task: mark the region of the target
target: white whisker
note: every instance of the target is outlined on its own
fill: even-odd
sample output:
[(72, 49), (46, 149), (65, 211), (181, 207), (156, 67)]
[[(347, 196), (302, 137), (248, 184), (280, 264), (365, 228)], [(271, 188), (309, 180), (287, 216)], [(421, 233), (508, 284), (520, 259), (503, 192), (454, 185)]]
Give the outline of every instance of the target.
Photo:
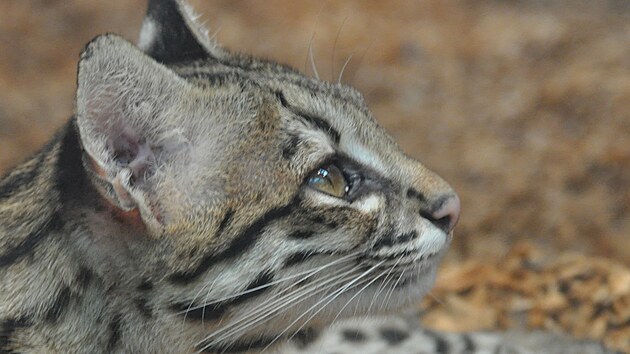
[(344, 261), (359, 254), (359, 252), (354, 252), (356, 253), (349, 254), (339, 258), (331, 262), (317, 268), (304, 271), (261, 285), (257, 287), (223, 297), (218, 299), (214, 299), (210, 301), (204, 301), (204, 303), (194, 307), (190, 307), (185, 311), (180, 312), (180, 314), (205, 307), (214, 304), (232, 299), (244, 295), (261, 290), (274, 285), (293, 279), (306, 274), (303, 278), (297, 281), (298, 283), (329, 267)]
[(347, 66), (353, 57), (354, 54), (350, 54), (343, 64), (338, 77), (337, 84), (341, 84), (342, 78), (345, 70)]
[(333, 319), (331, 322), (331, 324), (335, 322), (348, 305), (359, 295), (361, 294), (361, 292), (371, 285), (382, 276), (386, 273), (385, 272), (384, 270), (383, 272), (369, 282), (354, 295), (348, 300)]
[[(339, 284), (343, 284), (347, 280), (352, 278), (345, 278), (351, 271), (335, 279), (337, 281), (322, 288), (322, 283), (311, 288), (319, 288), (315, 291), (312, 289), (307, 289), (286, 301), (282, 301), (279, 306), (272, 307), (264, 314), (260, 317), (242, 327), (233, 332), (243, 332), (252, 327), (256, 327), (264, 323), (267, 319), (276, 317), (286, 312), (290, 309), (300, 304), (305, 300), (314, 296), (320, 293), (325, 293), (331, 289), (336, 288)], [(233, 335), (232, 333), (228, 337)]]
[(400, 255), (398, 259), (394, 264), (394, 265), (390, 267), (385, 277), (379, 286), (368, 308), (368, 313), (370, 312), (374, 303), (378, 297), (386, 287), (385, 285), (386, 285), (390, 276), (392, 271), (396, 268), (399, 263), (404, 257), (404, 255)]
[[(244, 317), (241, 318), (216, 332), (212, 333), (211, 335), (221, 334), (220, 338), (215, 339), (215, 342), (219, 342), (224, 339), (230, 337), (239, 332), (243, 332), (255, 324), (261, 324), (276, 311), (279, 309), (287, 310), (291, 306), (285, 306), (294, 302), (298, 299), (306, 294), (315, 294), (326, 290), (328, 289), (323, 289), (320, 291), (314, 292), (309, 288), (303, 289), (303, 291), (296, 295), (297, 292), (287, 294), (283, 297), (281, 297), (270, 303), (264, 304), (262, 308), (260, 308)], [(312, 284), (311, 288), (322, 286), (335, 281), (340, 278), (352, 272), (352, 269), (342, 274), (341, 274), (329, 279), (323, 279), (318, 283)], [(243, 326), (237, 327), (235, 326), (242, 324), (240, 323), (246, 322)], [(255, 320), (248, 323), (247, 321), (253, 318)], [(220, 333), (226, 331), (229, 333)], [(279, 304), (281, 306), (274, 306)], [(258, 315), (264, 313), (260, 316)]]
[(348, 18), (347, 15), (343, 20), (338, 30), (334, 41), (332, 53), (331, 58), (331, 83), (333, 79), (334, 81), (335, 57), (337, 44), (342, 30)]
[(319, 80), (320, 78), (314, 59), (313, 48), (313, 42), (312, 44), (315, 34), (314, 32), (312, 39), (311, 37), (311, 44), (309, 44), (309, 48), (308, 51), (311, 67), (316, 78)]
[(446, 304), (440, 299), (436, 296), (434, 295), (432, 291), (428, 291), (427, 294), (433, 298), (436, 302), (442, 306), (446, 306)]
[[(263, 306), (232, 323), (212, 333), (197, 344), (208, 341), (210, 338), (215, 337), (209, 345), (220, 342), (237, 334), (243, 332), (253, 326), (264, 323), (269, 317), (279, 315), (278, 309), (285, 311), (296, 304), (290, 305), (295, 302), (299, 303), (303, 299), (329, 289), (321, 287), (327, 284), (334, 283), (329, 287), (335, 287), (337, 279), (342, 278), (355, 271), (353, 266), (349, 271), (347, 267), (337, 270), (342, 274), (338, 274), (330, 278), (324, 278), (312, 283), (307, 287), (284, 295), (269, 303), (264, 304)], [(319, 289), (314, 292), (313, 289)], [(283, 290), (285, 292), (288, 288)]]
[(404, 269), (399, 276), (396, 281), (391, 287), (386, 296), (384, 300), (384, 304), (390, 303), (389, 302), (390, 300), (392, 295), (401, 279), (403, 278), (406, 271), (406, 269)]
[[(263, 352), (267, 349), (294, 325), (311, 311), (322, 303), (322, 302), (327, 301), (314, 315), (318, 313), (326, 306), (336, 299), (339, 295), (346, 291), (350, 287), (357, 282), (367, 275), (373, 270), (379, 266), (385, 261), (382, 261), (367, 270), (343, 287), (335, 292), (323, 298), (313, 305), (302, 314), (295, 319), (264, 348)], [(329, 300), (327, 299), (332, 298)]]
[[(363, 63), (366, 55), (371, 48), (374, 43), (374, 40), (371, 40), (370, 42), (359, 58), (356, 65), (356, 69), (353, 74), (349, 81), (349, 82), (353, 82), (361, 68), (361, 66)], [(366, 97), (370, 95), (365, 95)]]

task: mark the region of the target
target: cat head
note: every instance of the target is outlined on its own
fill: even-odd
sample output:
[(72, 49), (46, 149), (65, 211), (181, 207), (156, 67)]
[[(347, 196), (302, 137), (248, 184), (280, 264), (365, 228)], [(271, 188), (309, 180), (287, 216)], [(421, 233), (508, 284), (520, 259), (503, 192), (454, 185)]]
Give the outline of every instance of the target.
[[(109, 251), (100, 251), (104, 260), (110, 253), (129, 255), (120, 274), (126, 278), (153, 284), (155, 311), (169, 317), (181, 333), (191, 333), (207, 347), (226, 344), (230, 339), (292, 333), (306, 323), (327, 323), (340, 314), (373, 312), (377, 309), (393, 309), (417, 299), (431, 287), (439, 259), (448, 246), (459, 215), (459, 200), (451, 187), (438, 176), (407, 155), (375, 121), (360, 94), (348, 86), (307, 77), (293, 69), (277, 63), (230, 53), (210, 40), (183, 1), (152, 0), (136, 46), (115, 35), (99, 36), (86, 46), (79, 63), (76, 114), (87, 172), (100, 182), (95, 183), (103, 201), (119, 214), (114, 220), (119, 235), (103, 235)], [(116, 245), (124, 245), (125, 252), (119, 252)]]

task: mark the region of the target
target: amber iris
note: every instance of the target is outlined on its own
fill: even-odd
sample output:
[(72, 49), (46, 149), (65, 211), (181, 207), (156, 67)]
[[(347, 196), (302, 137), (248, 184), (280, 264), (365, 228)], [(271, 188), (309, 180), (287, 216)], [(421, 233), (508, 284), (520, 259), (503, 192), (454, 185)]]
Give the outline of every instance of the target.
[(335, 197), (341, 198), (345, 196), (349, 190), (349, 186), (344, 175), (338, 167), (334, 165), (327, 165), (320, 168), (313, 172), (308, 179), (308, 185), (317, 190)]

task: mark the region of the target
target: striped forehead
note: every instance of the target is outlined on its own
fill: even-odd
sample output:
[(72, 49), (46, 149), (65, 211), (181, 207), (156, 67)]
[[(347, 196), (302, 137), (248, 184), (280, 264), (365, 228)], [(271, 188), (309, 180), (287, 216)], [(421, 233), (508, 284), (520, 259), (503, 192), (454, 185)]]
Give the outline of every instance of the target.
[(271, 94), (275, 95), (281, 105), (288, 110), (292, 117), (306, 124), (294, 125), (291, 130), (299, 130), (301, 138), (306, 138), (320, 149), (318, 153), (311, 157), (312, 161), (318, 159), (321, 155), (330, 154), (335, 151), (342, 153), (362, 164), (378, 171), (384, 171), (387, 165), (381, 155), (389, 146), (375, 147), (379, 141), (389, 142), (390, 140), (375, 123), (358, 92), (348, 86), (324, 82), (304, 76), (290, 67), (243, 56), (238, 61), (222, 62), (193, 63), (186, 66), (180, 66), (176, 70), (181, 76), (213, 86), (224, 81), (248, 81), (255, 82), (257, 86), (267, 88)]
[(325, 94), (315, 95), (310, 91), (306, 91), (301, 88), (293, 88), (287, 95), (296, 107), (304, 107), (302, 110), (308, 111), (310, 115), (325, 123), (320, 125), (320, 129), (327, 130), (327, 135), (336, 137), (336, 139), (325, 139), (329, 142), (333, 142), (332, 149), (376, 171), (385, 171), (388, 165), (383, 156), (392, 155), (387, 152), (394, 148), (391, 141), (382, 129), (378, 126), (362, 103), (351, 99), (350, 100)]

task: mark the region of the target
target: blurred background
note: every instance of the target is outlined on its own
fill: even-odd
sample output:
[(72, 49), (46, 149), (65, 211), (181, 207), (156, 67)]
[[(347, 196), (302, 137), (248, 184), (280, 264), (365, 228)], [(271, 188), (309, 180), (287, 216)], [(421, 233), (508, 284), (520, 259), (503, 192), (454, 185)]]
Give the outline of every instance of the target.
[[(463, 202), (463, 212), (448, 259), (453, 263), (472, 258), (493, 259), (505, 254), (516, 242), (524, 240), (553, 251), (573, 250), (630, 264), (630, 43), (630, 1), (622, 0), (497, 0), (357, 1), (199, 0), (191, 2), (217, 40), (232, 50), (270, 58), (313, 74), (307, 56), (309, 43), (321, 78), (336, 81), (343, 64), (352, 55), (341, 80), (361, 90), (379, 121), (409, 153), (443, 176), (457, 189)], [(135, 42), (145, 10), (144, 0), (1, 0), (0, 5), (0, 174), (38, 149), (72, 115), (77, 59), (85, 43), (98, 34), (113, 31)]]

